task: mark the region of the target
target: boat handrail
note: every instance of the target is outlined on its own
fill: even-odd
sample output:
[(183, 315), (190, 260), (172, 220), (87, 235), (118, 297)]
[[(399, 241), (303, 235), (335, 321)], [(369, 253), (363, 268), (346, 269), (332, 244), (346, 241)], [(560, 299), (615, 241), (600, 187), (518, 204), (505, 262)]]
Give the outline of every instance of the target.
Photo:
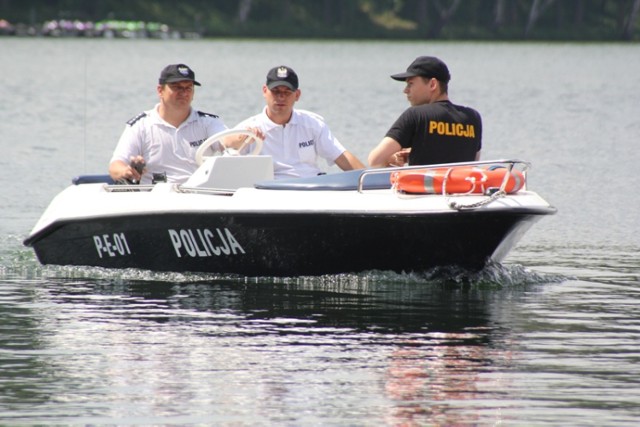
[[(418, 170), (441, 168), (449, 168), (465, 166), (506, 165), (510, 173), (516, 165), (520, 165), (520, 170), (524, 177), (524, 183), (522, 189), (526, 191), (527, 171), (532, 167), (530, 162), (514, 159), (499, 159), (497, 160), (488, 160), (467, 162), (420, 165), (393, 167), (388, 167), (364, 170), (359, 177), (357, 191), (362, 194), (363, 190), (365, 176), (381, 174), (399, 171)], [(503, 190), (507, 183), (508, 175), (507, 174), (499, 190)]]
[[(229, 196), (234, 194), (236, 190), (230, 189), (224, 189), (200, 187), (193, 187), (176, 184), (171, 186), (172, 191), (179, 193), (211, 194), (216, 195), (224, 195)], [(110, 192), (151, 192), (157, 190), (158, 186), (153, 184), (145, 185), (139, 185), (105, 184), (103, 187), (105, 191)]]
[(155, 186), (151, 184), (146, 185), (134, 184), (104, 184), (103, 188), (108, 192), (149, 192), (153, 190)]
[(229, 196), (233, 195), (236, 191), (235, 189), (226, 189), (216, 188), (200, 187), (180, 185), (176, 185), (175, 188), (176, 192), (183, 193), (207, 194), (220, 195), (225, 195)]

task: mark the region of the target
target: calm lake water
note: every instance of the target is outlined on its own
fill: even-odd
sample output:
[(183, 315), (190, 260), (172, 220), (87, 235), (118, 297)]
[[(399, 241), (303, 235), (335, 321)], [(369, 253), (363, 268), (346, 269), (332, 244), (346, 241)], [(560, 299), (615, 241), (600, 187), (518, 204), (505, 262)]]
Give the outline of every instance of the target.
[[(0, 115), (0, 177), (3, 183), (0, 231), (0, 425), (188, 425), (263, 426), (566, 425), (633, 426), (640, 420), (640, 179), (636, 172), (640, 159), (640, 45), (598, 44), (443, 43), (260, 41), (187, 41), (72, 40), (2, 38), (0, 44), (2, 72)], [(452, 70), (451, 100), (478, 108), (485, 122), (483, 158), (517, 158), (533, 162), (529, 185), (559, 209), (557, 215), (539, 221), (503, 263), (471, 277), (445, 271), (423, 276), (393, 274), (383, 271), (323, 277), (251, 278), (41, 266), (22, 242), (52, 197), (79, 173), (103, 173), (126, 120), (155, 104), (158, 72), (168, 63), (189, 63), (200, 82), (194, 106), (221, 116), (229, 127), (262, 109), (261, 86), (269, 67), (287, 63), (299, 73), (303, 95), (297, 106), (322, 114), (341, 141), (364, 160), (406, 104), (401, 84), (388, 78), (423, 53), (442, 57)]]

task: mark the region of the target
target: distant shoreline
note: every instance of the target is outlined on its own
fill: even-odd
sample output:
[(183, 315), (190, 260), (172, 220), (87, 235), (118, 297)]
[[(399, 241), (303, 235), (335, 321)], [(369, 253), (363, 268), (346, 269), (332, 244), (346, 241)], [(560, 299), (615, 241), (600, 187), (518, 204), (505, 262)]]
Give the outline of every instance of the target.
[(98, 22), (74, 20), (57, 20), (45, 21), (41, 26), (21, 24), (14, 25), (5, 20), (0, 20), (0, 36), (37, 37), (74, 37), (107, 38), (142, 39), (146, 38), (165, 39), (198, 39), (203, 37), (196, 31), (182, 31), (171, 28), (165, 24), (152, 22), (111, 20)]

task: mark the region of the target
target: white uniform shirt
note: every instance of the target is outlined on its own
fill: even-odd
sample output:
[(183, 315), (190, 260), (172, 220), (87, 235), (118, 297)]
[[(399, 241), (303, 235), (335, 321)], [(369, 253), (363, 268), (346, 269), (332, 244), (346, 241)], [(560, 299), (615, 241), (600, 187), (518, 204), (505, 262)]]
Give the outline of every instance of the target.
[(144, 112), (128, 121), (114, 152), (111, 161), (118, 160), (129, 163), (131, 157), (140, 155), (145, 159), (147, 171), (142, 177), (141, 184), (147, 184), (151, 183), (153, 173), (166, 173), (168, 182), (184, 183), (197, 168), (195, 160), (195, 154), (199, 146), (209, 137), (227, 128), (218, 116), (197, 111), (192, 109), (188, 119), (177, 128), (163, 120), (157, 112), (159, 103), (153, 109)]
[[(330, 166), (346, 150), (343, 146), (333, 135), (321, 116), (308, 111), (294, 109), (290, 121), (284, 125), (277, 124), (270, 120), (266, 113), (266, 106), (262, 112), (243, 121), (235, 127), (240, 129), (253, 128), (259, 128), (265, 135), (264, 145), (260, 154), (271, 155), (274, 163), (274, 174), (276, 179), (296, 177), (308, 177), (317, 175), (323, 172), (318, 165), (318, 157), (324, 158)], [(252, 150), (253, 146), (247, 149)]]

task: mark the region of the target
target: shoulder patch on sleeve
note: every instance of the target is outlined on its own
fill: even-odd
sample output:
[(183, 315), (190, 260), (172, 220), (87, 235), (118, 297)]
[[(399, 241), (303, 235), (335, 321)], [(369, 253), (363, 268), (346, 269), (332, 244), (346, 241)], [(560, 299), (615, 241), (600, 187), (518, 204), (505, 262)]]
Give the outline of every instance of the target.
[(132, 118), (126, 122), (129, 126), (131, 126), (141, 119), (145, 117), (147, 113), (143, 112)]
[(202, 117), (208, 117), (219, 118), (219, 116), (214, 114), (204, 112), (200, 111), (197, 111), (197, 114)]

